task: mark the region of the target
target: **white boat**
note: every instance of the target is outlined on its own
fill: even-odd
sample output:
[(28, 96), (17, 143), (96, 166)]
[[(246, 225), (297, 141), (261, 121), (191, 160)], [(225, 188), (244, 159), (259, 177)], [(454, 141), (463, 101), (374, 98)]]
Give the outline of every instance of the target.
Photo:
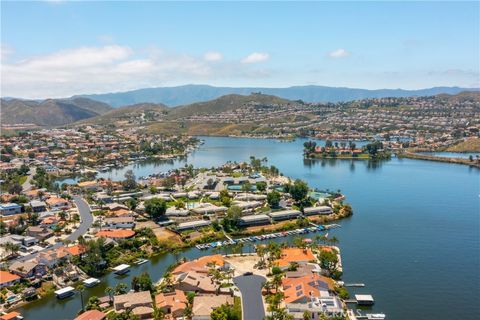
[(90, 278), (85, 280), (84, 279), (83, 283), (85, 287), (93, 287), (99, 284), (100, 282), (100, 280), (95, 278)]
[(146, 259), (140, 259), (136, 261), (135, 260), (135, 264), (140, 265), (148, 262), (148, 260)]
[(115, 274), (120, 275), (124, 274), (130, 271), (130, 265), (126, 264), (122, 264), (113, 268)]
[(368, 320), (382, 320), (386, 318), (386, 315), (382, 313), (379, 313), (375, 314), (368, 314), (366, 315)]
[(68, 286), (68, 287), (63, 288), (56, 291), (55, 292), (56, 295), (58, 299), (62, 299), (68, 297), (69, 297), (75, 294), (75, 289), (72, 287)]

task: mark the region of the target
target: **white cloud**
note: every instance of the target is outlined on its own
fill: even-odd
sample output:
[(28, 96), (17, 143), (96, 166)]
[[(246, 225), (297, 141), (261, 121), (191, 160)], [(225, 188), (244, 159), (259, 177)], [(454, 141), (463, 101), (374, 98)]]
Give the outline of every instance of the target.
[(2, 61), (6, 59), (11, 55), (14, 53), (14, 49), (10, 46), (2, 43), (0, 46), (0, 56)]
[(223, 59), (223, 58), (222, 54), (218, 52), (212, 52), (214, 51), (205, 53), (204, 58), (207, 61), (219, 61)]
[(342, 48), (339, 48), (329, 53), (329, 57), (334, 58), (342, 58), (346, 57), (350, 55), (350, 52)]
[(270, 70), (259, 70), (253, 65), (247, 67), (239, 61), (224, 61), (223, 57), (219, 61), (219, 56), (211, 52), (207, 55), (197, 56), (175, 53), (152, 47), (135, 50), (127, 46), (113, 45), (106, 45), (97, 47), (85, 47), (62, 50), (44, 55), (30, 57), (22, 60), (15, 60), (10, 55), (8, 61), (2, 59), (1, 68), (1, 75), (2, 79), (0, 95), (24, 98), (49, 98), (66, 97), (77, 94), (96, 93), (130, 90), (145, 87), (172, 85), (195, 82), (200, 83), (236, 79), (258, 79), (270, 77)]
[(270, 57), (271, 56), (267, 53), (259, 52), (255, 52), (253, 53), (252, 53), (241, 60), (242, 63), (247, 64), (262, 62), (268, 60)]

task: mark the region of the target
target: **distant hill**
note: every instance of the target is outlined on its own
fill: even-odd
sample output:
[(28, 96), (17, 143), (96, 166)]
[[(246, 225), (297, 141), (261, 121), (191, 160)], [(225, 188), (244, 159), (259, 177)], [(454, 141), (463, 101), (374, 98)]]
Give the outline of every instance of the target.
[(100, 124), (111, 123), (117, 121), (131, 121), (135, 119), (144, 120), (160, 120), (170, 109), (163, 104), (145, 103), (141, 103), (133, 105), (126, 106), (114, 109), (100, 115), (82, 121), (82, 123), (91, 123)]
[(285, 88), (271, 88), (251, 87), (247, 88), (225, 87), (217, 87), (206, 85), (184, 85), (186, 86), (151, 88), (148, 88), (124, 92), (86, 95), (81, 96), (104, 102), (114, 107), (129, 105), (146, 102), (155, 103), (162, 103), (171, 107), (176, 106), (211, 100), (229, 94), (249, 95), (253, 92), (260, 92), (269, 95), (274, 95), (285, 99), (296, 100), (300, 99), (307, 102), (335, 102), (356, 100), (370, 98), (393, 97), (422, 96), (436, 95), (441, 93), (450, 94), (456, 94), (463, 91), (478, 91), (479, 89), (464, 88), (456, 87), (438, 87), (416, 90), (390, 89), (383, 89), (373, 90), (338, 87), (314, 86), (296, 86)]
[(108, 104), (86, 98), (79, 97), (70, 99), (48, 99), (41, 102), (30, 100), (18, 100), (20, 99), (1, 100), (1, 116), (2, 124), (33, 124), (39, 126), (52, 126), (69, 124), (84, 119), (91, 118), (112, 110)]
[(241, 107), (250, 102), (269, 105), (276, 104), (285, 104), (291, 101), (275, 96), (262, 94), (238, 95), (240, 94), (229, 94), (210, 101), (194, 103), (192, 104), (171, 108), (168, 113), (168, 118), (173, 119), (181, 117), (203, 114), (211, 114), (234, 110)]

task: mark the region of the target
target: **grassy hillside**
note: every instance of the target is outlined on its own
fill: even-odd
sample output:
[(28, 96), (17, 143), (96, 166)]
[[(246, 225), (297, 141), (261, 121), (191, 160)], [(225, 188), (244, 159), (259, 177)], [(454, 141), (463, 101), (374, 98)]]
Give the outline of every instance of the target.
[(37, 126), (52, 126), (69, 124), (80, 120), (93, 117), (105, 113), (112, 109), (110, 106), (104, 103), (85, 98), (77, 98), (73, 99), (48, 99), (41, 102), (21, 100), (16, 99), (10, 100), (1, 100), (1, 114), (2, 124), (33, 124)]
[(235, 94), (230, 94), (210, 101), (191, 104), (189, 105), (181, 106), (170, 109), (168, 116), (169, 119), (175, 119), (188, 116), (197, 115), (213, 114), (221, 112), (230, 111), (244, 106), (250, 102), (254, 102), (267, 105), (276, 104), (286, 104), (291, 101), (274, 96), (261, 94), (252, 94), (247, 96)]
[(468, 139), (448, 148), (444, 151), (453, 152), (480, 152), (480, 138), (470, 138)]
[(145, 122), (158, 121), (165, 117), (166, 113), (169, 108), (163, 104), (144, 103), (128, 106), (122, 107), (117, 109), (113, 109), (101, 115), (91, 118), (84, 120), (79, 123), (105, 124), (109, 124), (117, 122), (136, 122)]

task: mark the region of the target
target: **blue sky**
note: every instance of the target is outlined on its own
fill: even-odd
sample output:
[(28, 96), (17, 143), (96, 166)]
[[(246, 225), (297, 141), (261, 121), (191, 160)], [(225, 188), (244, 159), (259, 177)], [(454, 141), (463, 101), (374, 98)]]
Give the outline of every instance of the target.
[(145, 87), (168, 86), (197, 83), (225, 86), (252, 86), (281, 87), (310, 84), (364, 88), (403, 88), (410, 89), (437, 86), (479, 87), (480, 6), (478, 2), (275, 2), (96, 2), (43, 1), (39, 2), (1, 2), (2, 95), (30, 98), (61, 97), (84, 93), (94, 93), (129, 90)]

